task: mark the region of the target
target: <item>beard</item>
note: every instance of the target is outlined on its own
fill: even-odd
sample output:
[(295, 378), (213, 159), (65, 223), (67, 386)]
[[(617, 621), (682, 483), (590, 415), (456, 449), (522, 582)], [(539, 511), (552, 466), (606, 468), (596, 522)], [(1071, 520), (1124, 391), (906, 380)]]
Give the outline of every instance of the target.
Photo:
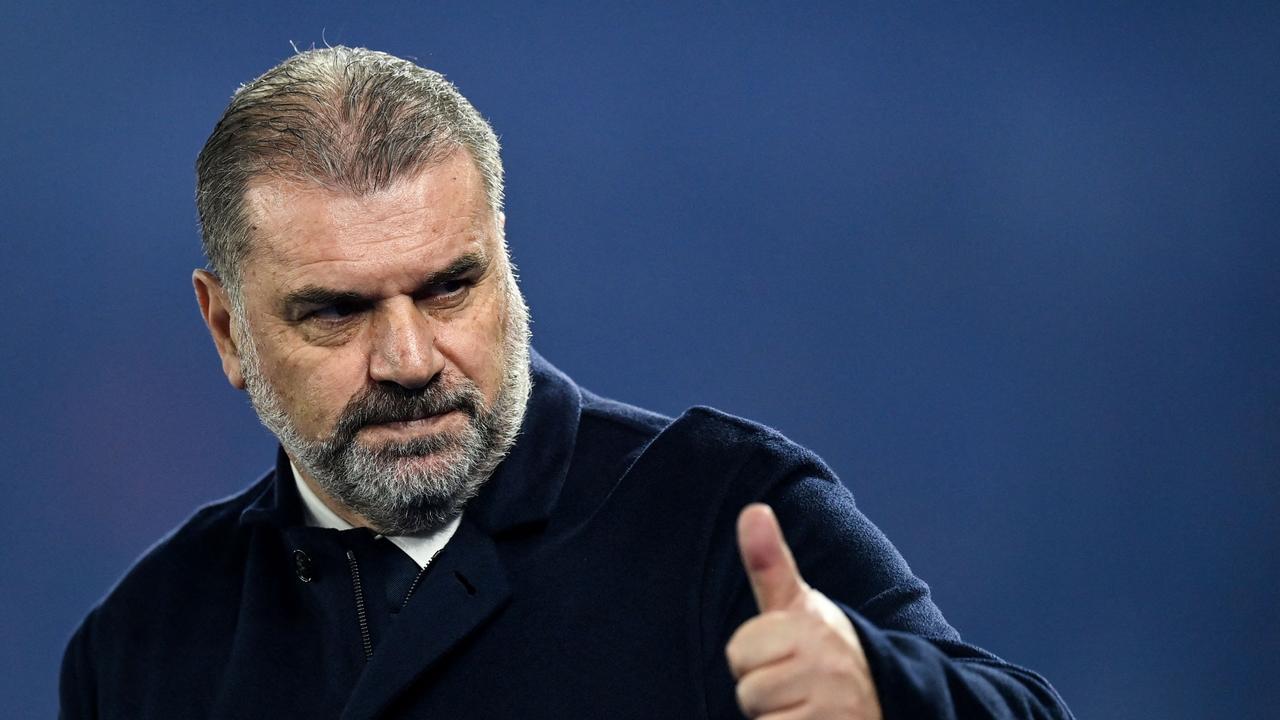
[[(426, 534), (451, 522), (478, 492), (513, 445), (521, 425), (531, 390), (528, 311), (512, 275), (508, 274), (501, 354), (503, 379), (493, 404), (487, 404), (478, 386), (468, 378), (443, 371), (422, 388), (407, 388), (389, 382), (371, 385), (348, 401), (328, 436), (313, 440), (301, 434), (283, 402), (280, 394), (262, 372), (260, 359), (246, 326), (240, 345), (242, 372), (250, 401), (263, 424), (275, 434), (293, 461), (332, 498), (384, 535)], [(413, 420), (455, 411), (467, 418), (464, 428), (370, 447), (360, 442), (357, 434), (368, 425)]]

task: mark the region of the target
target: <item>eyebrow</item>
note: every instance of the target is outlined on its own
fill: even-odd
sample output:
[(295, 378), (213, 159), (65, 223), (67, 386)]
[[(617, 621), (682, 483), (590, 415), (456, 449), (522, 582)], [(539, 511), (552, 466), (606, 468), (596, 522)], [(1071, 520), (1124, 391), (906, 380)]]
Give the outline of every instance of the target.
[(463, 254), (450, 263), (446, 268), (428, 275), (416, 290), (415, 294), (432, 286), (457, 280), (473, 274), (482, 274), (488, 269), (489, 259), (484, 253), (474, 251)]
[[(284, 308), (294, 308), (300, 306), (324, 306), (338, 304), (350, 304), (355, 305), (372, 304), (376, 299), (356, 292), (333, 289), (318, 285), (310, 284), (287, 293), (281, 301)], [(478, 252), (469, 252), (458, 257), (443, 269), (428, 274), (424, 279), (413, 291), (414, 296), (423, 293), (434, 286), (462, 279), (469, 275), (482, 274), (488, 268), (489, 260), (485, 254)]]

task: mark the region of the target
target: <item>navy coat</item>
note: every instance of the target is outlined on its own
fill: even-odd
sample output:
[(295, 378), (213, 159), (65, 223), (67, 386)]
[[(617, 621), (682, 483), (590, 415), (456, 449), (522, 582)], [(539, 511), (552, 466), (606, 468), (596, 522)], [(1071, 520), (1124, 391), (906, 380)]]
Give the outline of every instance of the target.
[(763, 500), (773, 506), (806, 580), (841, 605), (860, 634), (887, 720), (914, 718), (1065, 718), (1070, 713), (1044, 679), (961, 642), (894, 547), (855, 507), (851, 495), (817, 457), (767, 428), (702, 407), (673, 420), (591, 395), (535, 355), (533, 395), (520, 439), (478, 497), (468, 505), (458, 532), (411, 590), (405, 584), (417, 567), (390, 558), (367, 531), (308, 528), (284, 453), (274, 470), (239, 495), (204, 507), (142, 557), (74, 633), (63, 660), (60, 710), (63, 718), (344, 718), (739, 718), (723, 648), (734, 630), (757, 611), (735, 547), (735, 519), (746, 503)]

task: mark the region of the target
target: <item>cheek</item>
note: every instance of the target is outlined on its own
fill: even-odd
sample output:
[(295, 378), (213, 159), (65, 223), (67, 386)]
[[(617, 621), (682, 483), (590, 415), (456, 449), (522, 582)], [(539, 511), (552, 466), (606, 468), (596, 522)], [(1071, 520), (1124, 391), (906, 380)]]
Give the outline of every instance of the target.
[(278, 385), (299, 430), (313, 438), (328, 434), (347, 403), (364, 388), (367, 378), (367, 368), (359, 354), (325, 349), (312, 348), (295, 353), (279, 366), (279, 377), (288, 377), (287, 381)]
[(436, 340), (437, 349), (466, 377), (476, 384), (490, 403), (496, 398), (503, 374), (502, 329), (501, 315), (503, 308), (498, 302), (488, 303), (470, 318), (459, 318), (446, 324), (437, 331)]

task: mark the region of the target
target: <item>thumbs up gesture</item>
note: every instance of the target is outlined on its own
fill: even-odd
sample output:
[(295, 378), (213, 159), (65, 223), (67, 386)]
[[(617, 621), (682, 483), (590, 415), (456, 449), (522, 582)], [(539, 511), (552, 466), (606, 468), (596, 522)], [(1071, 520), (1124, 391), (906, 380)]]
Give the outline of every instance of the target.
[(737, 701), (745, 716), (765, 720), (798, 720), (805, 718), (881, 720), (881, 710), (866, 658), (851, 622), (827, 597), (807, 585), (801, 577), (772, 510), (765, 504), (752, 504), (739, 515), (737, 531), (740, 555), (761, 613), (739, 627), (725, 649), (729, 665), (737, 683)]

